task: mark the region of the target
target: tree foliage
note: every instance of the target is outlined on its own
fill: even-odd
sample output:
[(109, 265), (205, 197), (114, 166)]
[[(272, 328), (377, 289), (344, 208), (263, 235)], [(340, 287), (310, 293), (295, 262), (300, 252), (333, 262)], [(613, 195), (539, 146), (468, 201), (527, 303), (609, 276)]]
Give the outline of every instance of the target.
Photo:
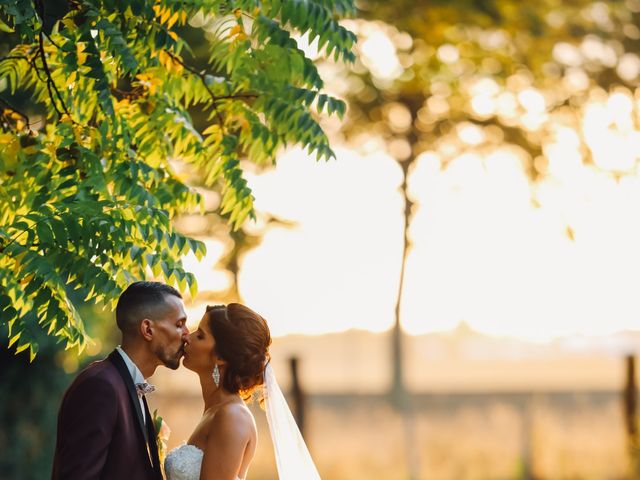
[[(351, 105), (349, 122), (352, 136), (372, 131), (401, 147), (390, 153), (403, 162), (426, 151), (437, 153), (445, 164), (466, 151), (486, 151), (509, 145), (519, 152), (533, 180), (547, 175), (548, 146), (554, 143), (562, 126), (572, 130), (579, 144), (579, 153), (585, 164), (598, 164), (592, 133), (583, 127), (584, 111), (591, 104), (616, 91), (632, 99), (639, 82), (640, 61), (637, 53), (640, 48), (640, 2), (633, 0), (616, 0), (608, 2), (581, 0), (562, 2), (547, 0), (525, 4), (511, 0), (464, 1), (460, 2), (399, 0), (392, 2), (368, 0), (363, 4), (364, 16), (388, 38), (398, 65), (395, 74), (385, 75), (364, 58), (363, 62), (357, 62), (354, 71), (358, 79), (349, 93)], [(460, 133), (470, 128), (479, 133), (471, 143)], [(370, 33), (360, 28), (364, 48)], [(408, 121), (393, 121), (406, 116)]]
[[(198, 170), (204, 183), (221, 191), (221, 213), (236, 228), (253, 215), (253, 197), (242, 174), (241, 160), (247, 159), (259, 165), (273, 163), (280, 146), (298, 143), (321, 159), (334, 156), (327, 139), (316, 119), (316, 114), (345, 115), (345, 103), (322, 92), (323, 82), (314, 63), (297, 44), (301, 35), (317, 41), (325, 57), (352, 62), (355, 36), (338, 23), (339, 17), (353, 13), (353, 1), (293, 0), (254, 1), (186, 0), (75, 0), (51, 2), (43, 0), (0, 0), (0, 42), (4, 54), (0, 61), (0, 319), (9, 329), (9, 344), (18, 352), (29, 349), (32, 360), (38, 351), (37, 334), (41, 330), (64, 341), (67, 348), (86, 344), (85, 325), (68, 293), (83, 286), (90, 290), (85, 300), (113, 306), (125, 285), (150, 274), (195, 293), (195, 277), (183, 269), (180, 258), (188, 252), (204, 255), (204, 244), (177, 232), (171, 223), (174, 216), (202, 207), (201, 197), (182, 179), (178, 166), (187, 163)], [(190, 65), (192, 46), (183, 37), (197, 15), (215, 25), (205, 69)], [(191, 121), (194, 111), (207, 120), (201, 129)]]

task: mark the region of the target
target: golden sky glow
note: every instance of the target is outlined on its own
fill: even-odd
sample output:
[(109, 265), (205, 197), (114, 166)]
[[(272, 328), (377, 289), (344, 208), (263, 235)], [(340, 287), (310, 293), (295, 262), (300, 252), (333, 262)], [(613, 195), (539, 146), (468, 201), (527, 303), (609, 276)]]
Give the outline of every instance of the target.
[[(539, 340), (576, 333), (599, 334), (637, 327), (640, 314), (640, 176), (629, 175), (617, 180), (605, 169), (584, 165), (576, 152), (573, 133), (561, 130), (547, 152), (550, 175), (538, 184), (530, 185), (517, 154), (505, 147), (486, 154), (468, 153), (456, 157), (445, 169), (437, 152), (423, 153), (411, 177), (410, 192), (418, 204), (411, 229), (412, 247), (409, 259), (402, 325), (412, 334), (451, 329), (462, 321), (483, 332)], [(284, 154), (274, 171), (249, 178), (257, 200), (257, 208), (297, 222), (294, 229), (274, 228), (268, 231), (261, 246), (245, 257), (239, 286), (246, 302), (268, 318), (276, 335), (296, 332), (313, 334), (357, 328), (381, 331), (392, 326), (401, 251), (401, 198), (398, 192), (400, 172), (396, 162), (381, 152), (362, 157), (347, 149), (337, 149), (338, 160), (319, 164), (295, 149)], [(196, 269), (201, 290), (220, 288), (227, 280), (209, 266)], [(617, 141), (619, 133), (605, 130), (591, 142)], [(203, 265), (213, 265), (222, 248), (210, 241), (210, 254)], [(600, 159), (601, 166), (619, 167), (605, 156)]]
[[(521, 152), (490, 137), (496, 133), (468, 122), (459, 123), (453, 133), (421, 155), (410, 175), (410, 192), (416, 206), (410, 232), (412, 245), (409, 256), (402, 316), (403, 327), (411, 334), (453, 329), (462, 321), (482, 332), (541, 341), (572, 334), (600, 335), (640, 327), (640, 133), (635, 127), (640, 117), (640, 94), (621, 88), (609, 93), (593, 88), (585, 107), (549, 113), (553, 92), (544, 93), (532, 87), (529, 79), (514, 74), (503, 87), (488, 78), (476, 78), (467, 85), (471, 110), (480, 117), (496, 115), (507, 124), (519, 123), (527, 132), (546, 135), (542, 155), (533, 161), (542, 178), (532, 184), (525, 170)], [(262, 245), (244, 257), (239, 288), (245, 302), (268, 317), (275, 335), (294, 333), (316, 334), (358, 328), (381, 332), (393, 325), (402, 247), (402, 200), (398, 190), (402, 176), (398, 165), (385, 151), (400, 159), (409, 157), (412, 147), (400, 136), (385, 146), (374, 137), (359, 144), (359, 152), (337, 147), (338, 160), (319, 164), (295, 148), (282, 155), (275, 170), (247, 178), (255, 193), (257, 209), (297, 223), (293, 229), (275, 227), (267, 231)], [(387, 31), (372, 24), (359, 24), (361, 60), (380, 82), (390, 82), (402, 72), (395, 45), (407, 40), (399, 37), (391, 41)], [(590, 36), (580, 48), (560, 42), (552, 53), (559, 62), (573, 68), (563, 80), (574, 91), (586, 91), (590, 82), (579, 64), (590, 55), (599, 55), (604, 62), (612, 53)], [(221, 289), (229, 280), (211, 267), (222, 253), (222, 245), (209, 242), (210, 254), (200, 267), (189, 261), (187, 267), (196, 270), (201, 291)], [(418, 114), (418, 122), (448, 115), (447, 86), (434, 83), (431, 94)], [(403, 133), (412, 120), (407, 109), (400, 103), (388, 105), (386, 115), (393, 130)], [(446, 44), (436, 52), (442, 62), (457, 62), (458, 47)], [(639, 75), (640, 61), (634, 55), (618, 65), (628, 76)], [(203, 305), (193, 305), (194, 316), (201, 316)], [(335, 80), (334, 89), (349, 87)], [(585, 157), (585, 145), (589, 150), (592, 164)]]

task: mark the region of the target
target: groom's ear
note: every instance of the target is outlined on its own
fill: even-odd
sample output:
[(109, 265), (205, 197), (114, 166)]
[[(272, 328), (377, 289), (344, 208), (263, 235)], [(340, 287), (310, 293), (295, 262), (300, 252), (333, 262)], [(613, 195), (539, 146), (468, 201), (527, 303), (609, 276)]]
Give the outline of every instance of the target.
[(148, 341), (152, 340), (153, 334), (153, 323), (150, 319), (146, 319), (146, 318), (141, 321), (140, 326), (140, 332), (143, 338)]

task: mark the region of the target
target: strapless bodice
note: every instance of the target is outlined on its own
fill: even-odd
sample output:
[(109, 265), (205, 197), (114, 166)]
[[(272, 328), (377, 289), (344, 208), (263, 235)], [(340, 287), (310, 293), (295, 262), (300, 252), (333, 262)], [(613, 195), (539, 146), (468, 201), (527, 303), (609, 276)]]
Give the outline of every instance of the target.
[[(199, 480), (204, 451), (193, 445), (185, 444), (171, 450), (167, 455), (165, 461), (165, 474), (168, 480)], [(238, 477), (237, 480), (243, 480)]]

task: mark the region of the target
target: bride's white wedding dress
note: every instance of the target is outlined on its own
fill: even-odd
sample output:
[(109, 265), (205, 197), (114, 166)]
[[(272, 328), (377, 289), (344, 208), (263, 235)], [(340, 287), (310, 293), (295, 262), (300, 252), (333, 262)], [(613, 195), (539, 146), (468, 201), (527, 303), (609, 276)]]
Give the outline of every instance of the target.
[[(264, 377), (266, 413), (275, 454), (279, 480), (321, 480), (318, 472), (277, 382), (271, 366), (269, 362), (265, 368)], [(168, 480), (199, 480), (204, 452), (197, 447), (186, 444), (170, 450), (165, 460), (165, 473)]]
[[(167, 455), (165, 461), (165, 474), (168, 480), (199, 480), (204, 451), (193, 445), (185, 444), (171, 450)], [(243, 480), (238, 477), (237, 480)]]

